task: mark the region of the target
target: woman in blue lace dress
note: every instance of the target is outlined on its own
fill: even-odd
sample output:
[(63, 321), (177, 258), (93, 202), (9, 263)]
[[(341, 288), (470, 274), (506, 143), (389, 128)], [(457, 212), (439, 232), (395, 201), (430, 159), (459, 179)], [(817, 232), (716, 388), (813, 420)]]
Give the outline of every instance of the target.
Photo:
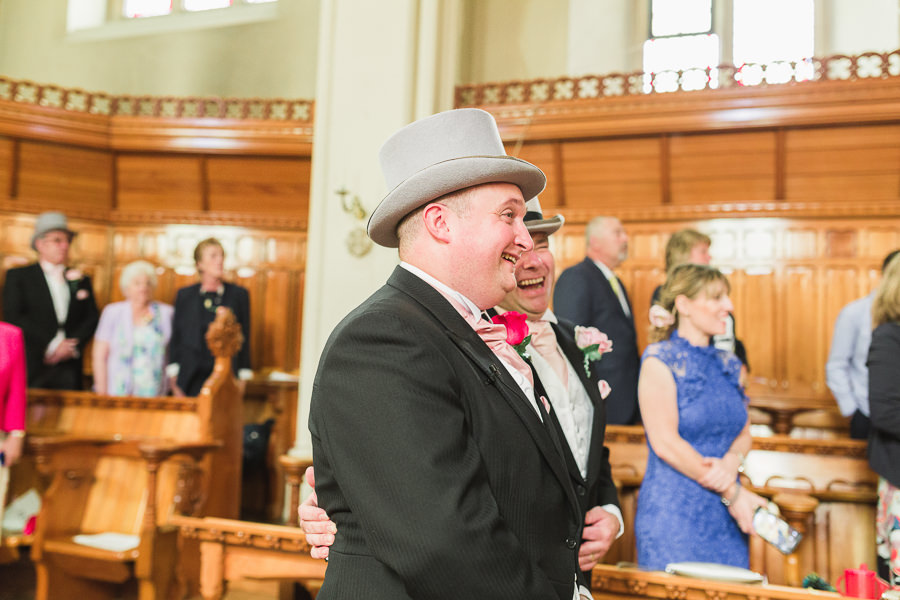
[(670, 562), (695, 561), (716, 563), (748, 567), (748, 540), (754, 508), (765, 504), (765, 500), (739, 485), (738, 470), (751, 446), (746, 399), (740, 382), (741, 362), (731, 353), (709, 345), (710, 336), (722, 333), (733, 306), (728, 296), (729, 284), (722, 273), (707, 265), (685, 264), (672, 269), (657, 301), (668, 315), (658, 319), (651, 331), (651, 343), (644, 352), (638, 387), (639, 404), (649, 447), (647, 468), (639, 494), (634, 528), (640, 566), (661, 570)]

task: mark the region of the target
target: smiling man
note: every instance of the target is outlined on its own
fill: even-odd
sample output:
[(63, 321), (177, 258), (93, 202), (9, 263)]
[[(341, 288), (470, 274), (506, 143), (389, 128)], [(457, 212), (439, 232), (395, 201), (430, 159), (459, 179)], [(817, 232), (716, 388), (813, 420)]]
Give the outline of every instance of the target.
[(525, 313), (532, 338), (528, 349), (537, 378), (536, 385), (543, 388), (553, 408), (553, 422), (567, 443), (564, 447), (567, 466), (578, 496), (585, 523), (582, 542), (579, 546), (579, 564), (582, 571), (589, 572), (605, 554), (612, 542), (624, 529), (616, 488), (612, 480), (608, 454), (604, 446), (606, 419), (605, 403), (598, 385), (597, 368), (592, 369), (593, 378), (585, 371), (582, 352), (577, 343), (573, 324), (558, 319), (549, 308), (555, 277), (555, 262), (549, 246), (549, 236), (558, 230), (564, 221), (561, 215), (545, 220), (537, 197), (528, 202), (525, 223), (533, 239), (534, 249), (524, 254), (516, 268), (517, 287), (506, 295), (499, 310), (512, 310)]
[(482, 110), (464, 109), (434, 115), (403, 128), (385, 143), (380, 154), (389, 193), (372, 214), (367, 232), (381, 246), (398, 247), (401, 261), (385, 286), (348, 315), (333, 332), (322, 353), (313, 386), (309, 425), (312, 438), (318, 501), (337, 526), (320, 599), (488, 598), (537, 599), (577, 597), (577, 547), (581, 534), (581, 512), (550, 416), (536, 396), (533, 377), (525, 362), (506, 342), (505, 328), (482, 320), (482, 311), (499, 303), (516, 286), (515, 265), (533, 246), (523, 221), (526, 197), (536, 196), (545, 186), (545, 175), (530, 163), (506, 156), (494, 119)]

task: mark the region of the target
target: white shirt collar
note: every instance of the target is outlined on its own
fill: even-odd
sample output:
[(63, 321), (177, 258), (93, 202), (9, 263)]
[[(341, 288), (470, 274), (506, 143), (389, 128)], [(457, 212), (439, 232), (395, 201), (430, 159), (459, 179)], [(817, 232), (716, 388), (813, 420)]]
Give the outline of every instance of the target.
[(44, 273), (60, 274), (65, 272), (66, 268), (65, 264), (53, 264), (43, 260), (40, 260), (39, 263)]
[(482, 312), (475, 303), (462, 294), (443, 283), (414, 265), (402, 261), (398, 264), (411, 273), (417, 276), (434, 287), (444, 292), (448, 295), (461, 302), (470, 312), (473, 316), (480, 316)]
[(603, 273), (606, 278), (609, 279), (616, 277), (614, 272), (605, 264), (599, 261), (592, 261)]

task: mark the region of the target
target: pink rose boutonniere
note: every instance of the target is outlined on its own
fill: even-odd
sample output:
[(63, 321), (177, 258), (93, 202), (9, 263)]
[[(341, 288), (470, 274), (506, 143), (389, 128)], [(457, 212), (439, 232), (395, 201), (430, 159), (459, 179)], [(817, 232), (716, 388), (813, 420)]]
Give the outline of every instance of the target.
[(598, 386), (601, 398), (601, 399), (605, 400), (611, 392), (611, 387), (606, 380), (598, 380)]
[(83, 300), (88, 298), (89, 294), (87, 290), (83, 289), (77, 289), (84, 276), (82, 270), (71, 268), (64, 272), (64, 276), (69, 284), (71, 290), (75, 292), (75, 296), (77, 300)]
[(496, 315), (491, 319), (493, 323), (505, 326), (507, 331), (507, 343), (513, 346), (517, 353), (525, 360), (529, 360), (530, 356), (526, 350), (531, 339), (531, 335), (526, 321), (527, 315), (513, 311), (508, 311), (502, 314)]
[(584, 368), (588, 377), (590, 377), (590, 369), (589, 365), (591, 361), (601, 359), (603, 354), (612, 351), (612, 347), (613, 343), (606, 334), (601, 332), (594, 327), (587, 327), (575, 326), (575, 332), (576, 344), (581, 350), (584, 356)]

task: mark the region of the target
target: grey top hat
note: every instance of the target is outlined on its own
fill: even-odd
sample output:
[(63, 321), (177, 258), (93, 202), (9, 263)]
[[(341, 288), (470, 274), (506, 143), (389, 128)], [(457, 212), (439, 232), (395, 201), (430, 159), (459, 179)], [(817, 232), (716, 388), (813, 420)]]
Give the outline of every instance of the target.
[(527, 230), (531, 233), (544, 233), (551, 234), (557, 231), (564, 223), (564, 217), (560, 214), (544, 220), (542, 211), (538, 197), (536, 196), (526, 202), (526, 213), (524, 220)]
[(379, 154), (382, 168), (389, 192), (372, 213), (368, 225), (368, 234), (375, 243), (387, 247), (396, 247), (400, 244), (396, 231), (398, 223), (412, 211), (446, 194), (476, 185), (498, 182), (516, 184), (525, 198), (532, 198), (542, 191), (546, 183), (546, 177), (539, 168), (523, 160), (507, 156), (494, 119), (488, 112), (478, 109), (457, 109), (436, 114), (408, 125), (391, 136), (382, 147)]
[(78, 233), (68, 229), (67, 218), (62, 212), (46, 212), (40, 214), (37, 218), (35, 225), (34, 232), (31, 239), (31, 247), (36, 250), (35, 241), (50, 231), (64, 231), (69, 235), (70, 239)]

